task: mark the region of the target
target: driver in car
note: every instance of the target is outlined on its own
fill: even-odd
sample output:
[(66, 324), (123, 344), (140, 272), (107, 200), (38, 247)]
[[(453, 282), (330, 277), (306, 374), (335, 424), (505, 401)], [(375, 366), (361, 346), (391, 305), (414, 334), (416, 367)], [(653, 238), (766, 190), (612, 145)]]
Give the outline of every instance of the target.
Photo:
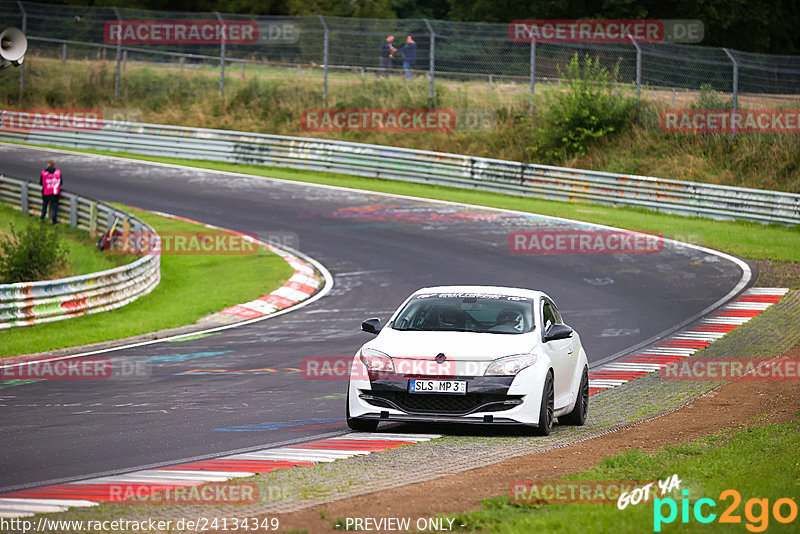
[(505, 326), (513, 328), (516, 332), (522, 332), (524, 324), (523, 317), (521, 313), (517, 311), (508, 309), (500, 312), (497, 317), (497, 326)]
[(453, 307), (444, 307), (439, 313), (439, 323), (442, 328), (448, 330), (457, 330), (465, 328), (465, 317), (463, 312)]

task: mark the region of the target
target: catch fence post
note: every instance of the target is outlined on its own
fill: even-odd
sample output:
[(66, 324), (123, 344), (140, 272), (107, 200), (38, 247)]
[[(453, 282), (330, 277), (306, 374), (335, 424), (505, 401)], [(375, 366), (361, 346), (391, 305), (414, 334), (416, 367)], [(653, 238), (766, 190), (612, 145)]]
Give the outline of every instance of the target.
[(225, 28), (224, 21), (221, 16), (220, 13), (215, 11), (215, 14), (219, 22), (223, 27), (221, 43), (220, 50), (220, 97), (224, 97), (225, 71), (226, 43), (226, 38), (224, 28)]
[(639, 45), (635, 40), (633, 36), (629, 34), (629, 37), (636, 49), (636, 80), (637, 102), (637, 108), (636, 117), (638, 123), (639, 119), (641, 105), (641, 79), (642, 57), (641, 49)]
[(436, 36), (432, 26), (427, 19), (423, 19), (428, 29), (430, 36), (429, 59), (429, 81), (430, 85), (429, 94), (429, 107), (433, 108), (435, 104), (435, 40)]
[(327, 103), (328, 83), (328, 67), (329, 45), (329, 29), (322, 15), (319, 15), (319, 19), (323, 26), (324, 31), (323, 54), (323, 101)]
[[(733, 85), (732, 92), (733, 114), (735, 118), (738, 111), (738, 76), (739, 66), (737, 61), (731, 52), (726, 47), (722, 49), (726, 53), (733, 64)], [(735, 138), (736, 134), (736, 125), (737, 121), (732, 120), (732, 137)]]
[(535, 69), (536, 47), (536, 43), (535, 39), (531, 38), (530, 55), (530, 85), (529, 108), (529, 114), (533, 114), (534, 108), (535, 82)]
[[(116, 57), (115, 84), (114, 92), (114, 96), (115, 100), (119, 98), (119, 94), (121, 73), (121, 62), (122, 58), (121, 47), (121, 39), (122, 31), (120, 31), (117, 38)], [(122, 18), (117, 7), (113, 7), (115, 15), (121, 26)]]

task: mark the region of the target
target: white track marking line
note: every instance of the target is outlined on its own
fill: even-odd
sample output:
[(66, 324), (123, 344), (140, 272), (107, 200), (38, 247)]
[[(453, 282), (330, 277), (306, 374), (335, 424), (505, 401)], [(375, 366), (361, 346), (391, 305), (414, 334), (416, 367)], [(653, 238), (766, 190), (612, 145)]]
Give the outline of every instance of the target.
[(750, 318), (744, 317), (710, 317), (703, 320), (700, 325), (701, 327), (703, 324), (716, 325), (740, 326), (750, 320)]
[(353, 433), (342, 436), (330, 438), (326, 441), (337, 440), (350, 440), (401, 441), (407, 441), (422, 442), (441, 437), (441, 435), (430, 435), (408, 434), (391, 434), (387, 433), (381, 434)]
[(109, 484), (131, 482), (166, 483), (173, 482), (197, 482), (201, 483), (210, 482), (219, 482), (224, 481), (230, 478), (236, 478), (253, 476), (254, 473), (238, 471), (216, 471), (212, 470), (206, 471), (176, 470), (154, 470), (125, 474), (117, 476), (103, 477), (72, 483), (75, 484)]
[(750, 295), (758, 295), (779, 296), (783, 296), (791, 290), (788, 288), (750, 288), (743, 294)]
[(736, 310), (760, 310), (762, 311), (772, 306), (774, 303), (764, 302), (736, 302), (728, 305), (723, 309)]
[(282, 455), (278, 454), (272, 455), (244, 454), (242, 455), (238, 455), (225, 457), (222, 459), (231, 460), (242, 460), (265, 461), (274, 461), (278, 462), (282, 461), (289, 462), (309, 462), (313, 463), (324, 462), (333, 462), (341, 457), (334, 457), (318, 455), (302, 457), (302, 456), (288, 454)]
[(650, 372), (658, 370), (663, 366), (659, 364), (651, 364), (641, 363), (617, 362), (619, 363), (609, 364), (594, 371), (645, 371)]
[(596, 386), (605, 387), (615, 387), (623, 384), (628, 382), (629, 380), (602, 379), (593, 379), (589, 378), (589, 387), (598, 387)]
[(49, 498), (32, 498), (16, 497), (14, 498), (0, 497), (0, 504), (26, 503), (37, 504), (37, 503), (71, 507), (89, 507), (98, 505), (98, 502), (82, 499), (71, 499)]
[(283, 449), (285, 450), (294, 452), (301, 451), (310, 451), (315, 452), (320, 454), (331, 455), (335, 455), (342, 454), (343, 457), (347, 457), (359, 455), (368, 455), (373, 451), (368, 451), (353, 449), (343, 450), (345, 449), (332, 449), (314, 448), (312, 449)]

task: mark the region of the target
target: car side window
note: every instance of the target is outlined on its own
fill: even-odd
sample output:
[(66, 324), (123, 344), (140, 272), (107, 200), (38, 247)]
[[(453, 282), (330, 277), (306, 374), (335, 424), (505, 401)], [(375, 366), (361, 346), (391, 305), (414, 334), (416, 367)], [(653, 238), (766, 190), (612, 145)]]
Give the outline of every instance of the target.
[(546, 333), (548, 329), (552, 324), (556, 324), (557, 320), (554, 312), (550, 303), (545, 300), (542, 307), (543, 329), (543, 333)]
[(555, 320), (556, 324), (563, 324), (563, 320), (557, 307), (554, 303), (550, 302), (551, 309), (553, 313)]

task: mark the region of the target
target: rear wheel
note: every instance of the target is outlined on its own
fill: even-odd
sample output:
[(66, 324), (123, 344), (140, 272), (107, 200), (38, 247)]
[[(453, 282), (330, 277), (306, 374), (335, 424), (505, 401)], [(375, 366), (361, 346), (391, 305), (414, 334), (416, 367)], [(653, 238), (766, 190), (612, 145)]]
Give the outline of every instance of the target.
[(349, 404), (349, 390), (347, 396), (346, 420), (348, 426), (351, 430), (365, 432), (371, 432), (377, 429), (379, 422), (375, 420), (368, 420), (352, 418), (350, 417)]
[(552, 432), (554, 417), (554, 394), (553, 377), (551, 373), (548, 373), (543, 389), (539, 417), (538, 426), (532, 429), (533, 435), (546, 436)]
[(570, 413), (559, 417), (559, 423), (569, 425), (581, 426), (585, 423), (588, 411), (589, 394), (588, 377), (588, 369), (584, 368), (580, 384), (579, 395), (574, 408)]

